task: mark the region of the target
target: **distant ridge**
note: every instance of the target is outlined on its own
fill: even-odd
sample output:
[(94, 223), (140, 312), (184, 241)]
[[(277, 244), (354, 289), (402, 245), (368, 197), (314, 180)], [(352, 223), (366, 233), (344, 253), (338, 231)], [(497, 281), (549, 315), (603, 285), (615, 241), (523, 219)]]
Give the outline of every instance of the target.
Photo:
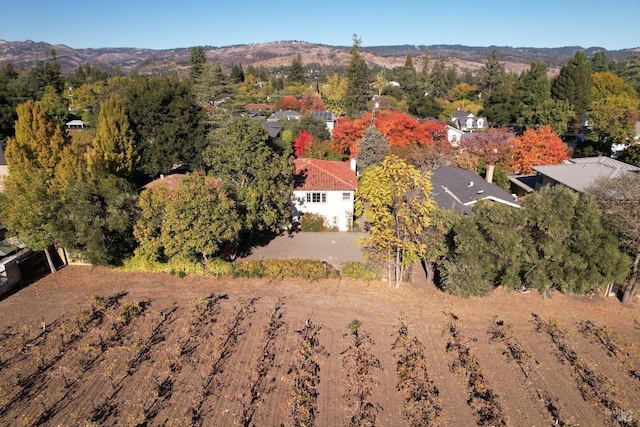
[[(609, 59), (617, 61), (627, 59), (640, 52), (640, 48), (617, 50), (608, 50), (598, 47), (583, 48), (579, 46), (543, 48), (496, 46), (476, 47), (457, 45), (407, 45), (371, 46), (362, 48), (364, 58), (370, 67), (392, 68), (404, 64), (407, 55), (411, 55), (415, 66), (421, 68), (424, 51), (428, 50), (431, 59), (445, 58), (448, 63), (455, 64), (460, 72), (477, 70), (483, 66), (487, 57), (493, 50), (497, 50), (508, 69), (518, 73), (527, 68), (534, 58), (543, 61), (552, 69), (561, 67), (579, 50), (583, 50), (588, 57), (599, 51), (605, 51)], [(17, 67), (31, 68), (37, 61), (47, 60), (51, 48), (55, 50), (63, 72), (69, 72), (82, 64), (92, 64), (107, 70), (113, 70), (118, 65), (125, 74), (135, 72), (149, 74), (162, 74), (175, 71), (184, 75), (188, 69), (190, 47), (160, 50), (137, 48), (95, 48), (75, 49), (62, 44), (54, 45), (45, 42), (0, 40), (0, 67), (10, 63)], [(226, 68), (234, 64), (274, 67), (285, 67), (290, 65), (295, 55), (300, 54), (304, 64), (315, 64), (342, 67), (348, 63), (350, 46), (332, 46), (293, 40), (256, 44), (246, 44), (220, 47), (203, 46), (209, 60), (222, 63)]]

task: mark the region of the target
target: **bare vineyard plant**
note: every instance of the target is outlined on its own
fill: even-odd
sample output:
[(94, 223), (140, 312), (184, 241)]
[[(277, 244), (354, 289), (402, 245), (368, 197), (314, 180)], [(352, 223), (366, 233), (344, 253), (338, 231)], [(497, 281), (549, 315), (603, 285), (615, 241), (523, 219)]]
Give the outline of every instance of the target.
[(381, 369), (380, 362), (373, 353), (374, 343), (369, 334), (361, 330), (359, 321), (355, 320), (348, 325), (350, 332), (344, 335), (349, 345), (342, 353), (342, 365), (346, 372), (346, 390), (344, 395), (347, 406), (348, 418), (346, 424), (351, 427), (362, 426), (375, 426), (378, 412), (382, 409), (380, 405), (372, 400), (373, 387), (376, 383), (375, 372)]
[(203, 409), (205, 400), (214, 393), (217, 388), (216, 379), (218, 375), (222, 373), (228, 359), (235, 351), (237, 347), (239, 337), (244, 334), (246, 328), (244, 324), (249, 315), (253, 313), (255, 304), (259, 298), (252, 298), (247, 301), (243, 302), (236, 312), (233, 318), (227, 323), (225, 332), (221, 336), (216, 345), (217, 355), (214, 356), (209, 369), (205, 376), (203, 377), (202, 388), (197, 394), (191, 407), (191, 417), (192, 425), (202, 425), (205, 415)]
[(241, 417), (240, 424), (246, 427), (251, 426), (258, 401), (271, 391), (275, 386), (267, 386), (268, 375), (274, 367), (277, 352), (276, 341), (279, 333), (285, 324), (282, 319), (284, 303), (280, 299), (275, 305), (271, 312), (268, 324), (263, 331), (265, 338), (265, 342), (261, 349), (260, 357), (255, 368), (256, 374), (255, 378), (250, 378), (250, 387), (248, 393), (243, 394), (243, 400), (241, 403)]
[(397, 337), (392, 346), (396, 360), (396, 369), (399, 379), (397, 388), (402, 394), (405, 401), (403, 411), (404, 416), (411, 427), (436, 425), (443, 408), (439, 396), (439, 391), (430, 377), (426, 363), (423, 344), (415, 337), (409, 340), (407, 327), (401, 319), (397, 333)]
[(548, 390), (545, 389), (542, 379), (536, 369), (537, 362), (530, 353), (523, 349), (521, 343), (517, 340), (513, 334), (513, 326), (505, 323), (501, 320), (495, 318), (488, 332), (490, 338), (490, 342), (497, 342), (502, 343), (505, 347), (503, 354), (508, 360), (516, 362), (527, 382), (527, 384), (534, 392), (536, 399), (542, 402), (551, 419), (550, 422), (555, 425), (564, 426), (568, 426), (561, 416), (557, 397), (552, 397)]
[[(74, 345), (90, 330), (101, 327), (104, 321), (106, 312), (118, 306), (126, 293), (120, 293), (108, 298), (95, 295), (91, 297), (87, 307), (78, 311), (74, 316), (52, 322), (48, 326), (43, 320), (36, 335), (31, 334), (30, 329), (25, 325), (17, 331), (14, 347), (3, 347), (3, 355), (6, 350), (14, 353), (9, 356), (2, 356), (4, 369), (3, 373), (14, 373), (14, 378), (4, 379), (9, 387), (5, 388), (0, 413), (0, 419), (13, 408), (21, 405), (24, 401), (36, 399), (40, 402), (41, 415), (37, 417), (31, 414), (28, 418), (38, 424), (47, 419), (53, 414), (57, 405), (69, 395), (75, 382), (68, 374), (69, 370), (62, 365), (62, 360), (75, 357)], [(43, 393), (48, 383), (49, 371), (59, 372), (64, 382), (64, 388), (57, 393)]]
[(497, 399), (498, 395), (490, 388), (487, 381), (484, 376), (484, 370), (480, 364), (476, 356), (472, 354), (467, 341), (458, 328), (456, 322), (458, 318), (454, 313), (449, 313), (450, 321), (447, 328), (450, 335), (446, 348), (446, 352), (454, 352), (456, 357), (450, 366), (451, 372), (460, 372), (467, 381), (467, 387), (469, 390), (469, 397), (467, 401), (475, 416), (477, 424), (483, 426), (504, 426), (508, 425), (505, 415), (501, 406)]
[(604, 375), (596, 372), (578, 353), (571, 348), (568, 331), (560, 327), (555, 320), (545, 321), (536, 314), (532, 313), (537, 331), (548, 335), (558, 351), (557, 355), (561, 362), (568, 362), (577, 375), (578, 387), (584, 399), (599, 404), (606, 416), (611, 416), (612, 420), (622, 426), (636, 426), (633, 413), (619, 402), (617, 386), (608, 378)]
[(294, 332), (298, 335), (298, 344), (294, 361), (287, 373), (293, 376), (290, 392), (290, 411), (293, 425), (310, 427), (314, 426), (318, 410), (318, 395), (317, 388), (320, 381), (320, 367), (318, 361), (319, 356), (327, 357), (328, 353), (320, 343), (319, 334), (321, 327), (313, 323), (311, 318), (306, 318), (303, 328)]
[(610, 356), (616, 358), (623, 366), (628, 375), (634, 379), (640, 381), (640, 373), (633, 363), (640, 363), (640, 358), (637, 350), (631, 345), (622, 341), (618, 334), (611, 332), (607, 326), (599, 326), (590, 321), (581, 321), (578, 326), (581, 333), (589, 339), (600, 344), (607, 352)]

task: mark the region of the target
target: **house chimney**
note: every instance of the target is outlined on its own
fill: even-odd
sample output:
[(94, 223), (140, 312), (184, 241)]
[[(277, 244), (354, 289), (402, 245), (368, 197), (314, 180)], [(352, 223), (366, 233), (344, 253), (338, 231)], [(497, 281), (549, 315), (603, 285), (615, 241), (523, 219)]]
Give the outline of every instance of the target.
[(488, 183), (492, 183), (493, 179), (494, 169), (495, 169), (495, 165), (487, 165), (486, 174), (486, 180)]
[(356, 172), (356, 158), (354, 157), (353, 156), (350, 160), (350, 169), (355, 172)]

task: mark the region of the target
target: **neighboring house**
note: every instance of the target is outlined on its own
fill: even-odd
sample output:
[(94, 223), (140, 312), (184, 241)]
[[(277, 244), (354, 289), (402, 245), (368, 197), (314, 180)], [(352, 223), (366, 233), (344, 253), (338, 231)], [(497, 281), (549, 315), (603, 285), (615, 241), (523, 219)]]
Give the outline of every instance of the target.
[(303, 213), (311, 213), (320, 215), (325, 218), (327, 226), (334, 226), (341, 231), (348, 231), (352, 229), (352, 225), (354, 210), (354, 194), (358, 187), (355, 169), (355, 161), (347, 162), (331, 161), (307, 158), (294, 159), (295, 171), (294, 195), (292, 203), (292, 214), (295, 222)]
[(562, 164), (557, 165), (535, 166), (532, 168), (536, 173), (535, 190), (539, 190), (543, 186), (561, 184), (579, 192), (583, 192), (598, 179), (604, 177), (614, 178), (622, 174), (631, 172), (640, 173), (640, 168), (605, 156), (600, 156), (596, 157), (574, 158), (569, 160)]
[(265, 121), (261, 123), (261, 126), (268, 132), (269, 136), (273, 139), (278, 137), (281, 131), (282, 126), (280, 122), (276, 121)]
[(473, 132), (481, 130), (485, 130), (489, 128), (489, 124), (486, 117), (478, 117), (471, 113), (464, 111), (458, 108), (451, 117), (451, 121), (453, 124), (453, 126), (463, 132)]
[(291, 119), (299, 120), (302, 116), (301, 112), (290, 110), (280, 110), (275, 112), (269, 116), (266, 120), (271, 122), (274, 121), (279, 121), (280, 119), (287, 120), (293, 120)]
[(431, 171), (432, 193), (433, 198), (437, 205), (441, 209), (452, 209), (457, 212), (461, 212), (467, 214), (472, 214), (472, 206), (476, 203), (482, 200), (488, 200), (499, 203), (502, 203), (515, 208), (519, 208), (520, 204), (515, 196), (506, 192), (496, 185), (489, 183), (479, 175), (474, 172), (455, 167), (448, 166), (444, 166)]
[(335, 115), (331, 112), (327, 111), (314, 111), (313, 110), (312, 115), (317, 118), (324, 121), (331, 135), (332, 133), (334, 128), (336, 123), (337, 123), (337, 119)]
[(76, 129), (83, 128), (86, 126), (85, 125), (84, 121), (80, 120), (72, 120), (66, 123), (66, 127), (69, 129)]
[(459, 147), (461, 139), (462, 139), (464, 132), (461, 130), (452, 126), (448, 125), (447, 126), (447, 138), (450, 144), (454, 147)]
[[(303, 114), (299, 112), (291, 110), (280, 110), (272, 114), (267, 118), (267, 122), (277, 122), (282, 119), (285, 120), (291, 120), (293, 119), (300, 120)], [(337, 122), (337, 118), (332, 112), (326, 111), (314, 111), (310, 113), (314, 116), (314, 117), (324, 121), (327, 128), (331, 134)]]

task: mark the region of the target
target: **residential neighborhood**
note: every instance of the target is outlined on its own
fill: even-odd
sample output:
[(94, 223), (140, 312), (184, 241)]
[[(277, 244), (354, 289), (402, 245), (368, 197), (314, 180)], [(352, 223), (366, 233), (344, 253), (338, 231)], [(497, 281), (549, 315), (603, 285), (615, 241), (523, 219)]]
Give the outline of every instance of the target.
[[(95, 62), (61, 66), (88, 54), (55, 44), (38, 60), (0, 65), (0, 419), (3, 425), (259, 426), (637, 425), (640, 309), (640, 56), (636, 51), (570, 47), (553, 56), (525, 48), (449, 48), (436, 56), (423, 46), (365, 46), (355, 33), (350, 46), (328, 46), (292, 40), (271, 43), (269, 52), (244, 43), (223, 48), (196, 46), (189, 48), (188, 62), (178, 48), (152, 56), (140, 50), (153, 71), (139, 72), (122, 56), (122, 66), (107, 66), (121, 50), (95, 50)], [(24, 58), (31, 58), (41, 44), (25, 43)], [(0, 39), (0, 58), (15, 45)]]

